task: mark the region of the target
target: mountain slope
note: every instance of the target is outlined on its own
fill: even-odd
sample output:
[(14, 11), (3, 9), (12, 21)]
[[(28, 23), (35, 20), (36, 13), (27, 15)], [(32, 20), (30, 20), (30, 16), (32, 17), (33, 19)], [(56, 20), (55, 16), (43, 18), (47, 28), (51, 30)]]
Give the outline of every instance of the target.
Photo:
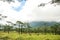
[(55, 23), (59, 23), (57, 22), (52, 22), (40, 21), (36, 22), (38, 21), (33, 21), (35, 22), (30, 22), (30, 25), (33, 27), (45, 26), (51, 26), (55, 24)]

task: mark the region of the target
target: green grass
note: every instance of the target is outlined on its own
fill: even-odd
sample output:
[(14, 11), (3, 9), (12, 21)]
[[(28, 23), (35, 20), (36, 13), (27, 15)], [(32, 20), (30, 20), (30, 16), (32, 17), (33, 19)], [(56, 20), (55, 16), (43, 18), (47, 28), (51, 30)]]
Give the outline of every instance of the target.
[(44, 35), (42, 34), (38, 35), (34, 33), (30, 34), (32, 35), (26, 34), (19, 34), (16, 32), (11, 32), (8, 34), (9, 33), (0, 32), (0, 40), (60, 40), (60, 35), (51, 35), (53, 34), (49, 35), (51, 34)]

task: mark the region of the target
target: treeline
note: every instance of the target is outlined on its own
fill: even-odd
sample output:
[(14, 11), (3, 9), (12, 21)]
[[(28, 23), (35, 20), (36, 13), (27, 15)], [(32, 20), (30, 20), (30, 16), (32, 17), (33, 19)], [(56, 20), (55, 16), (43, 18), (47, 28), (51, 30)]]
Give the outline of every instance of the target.
[(33, 33), (39, 33), (37, 34), (41, 33), (45, 34), (50, 33), (55, 34), (56, 36), (56, 34), (60, 35), (60, 23), (55, 23), (55, 24), (51, 26), (47, 26), (46, 22), (44, 25), (44, 26), (35, 27), (31, 27), (29, 23), (24, 23), (20, 21), (18, 21), (15, 23), (14, 23), (7, 21), (9, 23), (4, 25), (2, 24), (0, 24), (0, 31), (6, 32), (10, 33), (8, 32), (15, 31), (19, 33), (19, 34), (26, 33), (30, 33), (28, 34)]

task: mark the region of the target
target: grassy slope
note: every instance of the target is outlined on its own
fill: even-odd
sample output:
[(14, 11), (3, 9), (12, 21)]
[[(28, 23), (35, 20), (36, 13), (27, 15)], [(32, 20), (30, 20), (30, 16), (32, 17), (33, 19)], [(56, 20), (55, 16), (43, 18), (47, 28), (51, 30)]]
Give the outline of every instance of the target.
[[(32, 33), (31, 36), (28, 34), (19, 34), (15, 32), (11, 32), (8, 34), (9, 33), (0, 32), (0, 39), (3, 38), (4, 40), (8, 40), (7, 39), (10, 40), (60, 40), (60, 35), (45, 35), (41, 34), (39, 35)], [(10, 39), (8, 39), (8, 38), (9, 38)]]

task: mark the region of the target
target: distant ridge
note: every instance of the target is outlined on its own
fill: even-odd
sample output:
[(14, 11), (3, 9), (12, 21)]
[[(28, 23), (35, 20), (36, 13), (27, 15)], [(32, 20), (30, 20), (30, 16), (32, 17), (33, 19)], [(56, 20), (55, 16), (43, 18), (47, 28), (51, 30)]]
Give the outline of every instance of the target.
[(34, 22), (30, 22), (30, 26), (34, 27), (45, 26), (45, 25), (50, 26), (54, 25), (56, 23), (60, 23), (60, 22), (56, 22), (52, 21), (51, 22), (43, 21), (32, 21)]

